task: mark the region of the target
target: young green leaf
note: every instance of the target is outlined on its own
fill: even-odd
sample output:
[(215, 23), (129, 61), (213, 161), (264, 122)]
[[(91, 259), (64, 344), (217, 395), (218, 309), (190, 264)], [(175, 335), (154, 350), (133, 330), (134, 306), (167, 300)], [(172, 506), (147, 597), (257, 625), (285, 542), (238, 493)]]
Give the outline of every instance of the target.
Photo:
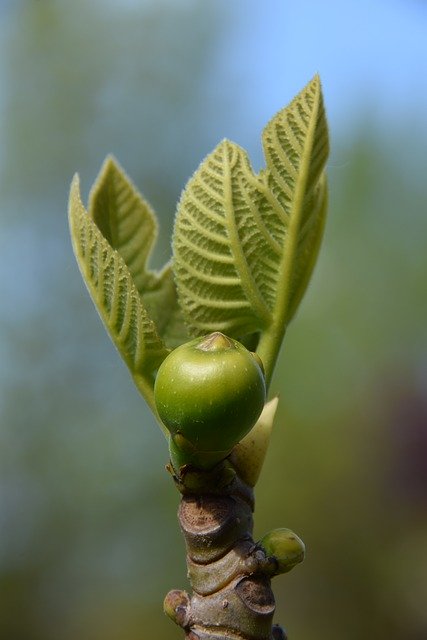
[[(302, 92), (270, 121), (263, 132), (263, 145), (267, 168), (261, 175), (264, 185), (272, 195), (272, 219), (268, 222), (274, 236), (277, 228), (276, 240), (285, 248), (278, 265), (284, 287), (278, 288), (276, 304), (285, 324), (290, 321), (304, 293), (316, 260), (325, 220), (327, 197), (326, 179), (323, 170), (328, 154), (328, 133), (319, 79), (317, 75)], [(285, 217), (285, 224), (280, 224)]]
[(245, 191), (244, 186), (256, 182), (245, 151), (230, 141), (224, 140), (203, 162), (185, 188), (179, 206), (174, 232), (174, 269), (180, 301), (188, 323), (195, 333), (202, 334), (214, 330), (236, 337), (268, 326), (272, 320), (272, 310), (264, 289), (267, 278), (263, 276), (262, 259), (258, 239), (254, 234), (258, 229), (257, 221), (258, 211), (253, 187)]
[(105, 161), (89, 195), (88, 211), (110, 246), (120, 254), (142, 299), (146, 311), (155, 324), (159, 334), (168, 346), (174, 347), (188, 340), (188, 335), (178, 303), (171, 265), (167, 264), (160, 273), (149, 270), (147, 266), (158, 235), (158, 226), (154, 212), (113, 157), (109, 156)]
[(160, 338), (153, 322), (148, 315), (128, 268), (120, 253), (112, 248), (81, 202), (78, 177), (74, 177), (71, 188), (69, 206), (70, 227), (73, 247), (81, 273), (99, 313), (112, 339), (128, 366), (138, 387), (152, 407), (154, 406), (153, 393), (153, 374), (169, 351)]
[(293, 101), (270, 121), (263, 134), (263, 144), (267, 167), (258, 176), (254, 175), (245, 151), (226, 139), (204, 160), (186, 186), (179, 204), (173, 239), (175, 275), (180, 303), (190, 328), (195, 335), (217, 330), (240, 339), (244, 334), (259, 333), (260, 338), (257, 350), (265, 366), (267, 381), (270, 378), (286, 327), (294, 314), (308, 283), (316, 258), (323, 230), (326, 208), (326, 180), (323, 171), (328, 152), (328, 136), (319, 78), (316, 76)]

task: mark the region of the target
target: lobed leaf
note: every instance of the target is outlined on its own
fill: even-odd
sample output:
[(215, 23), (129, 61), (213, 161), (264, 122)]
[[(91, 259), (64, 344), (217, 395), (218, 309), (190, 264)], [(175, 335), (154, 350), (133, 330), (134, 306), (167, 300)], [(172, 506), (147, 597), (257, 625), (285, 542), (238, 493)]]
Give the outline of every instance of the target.
[(260, 256), (256, 240), (257, 226), (254, 220), (257, 211), (251, 200), (252, 192), (246, 192), (243, 186), (254, 179), (246, 152), (234, 143), (224, 140), (204, 161), (186, 186), (180, 202), (174, 232), (174, 268), (181, 306), (190, 327), (198, 334), (216, 330), (235, 336), (252, 332), (271, 323), (271, 309), (263, 289), (266, 279), (261, 275), (262, 268), (256, 266)]
[(99, 313), (112, 339), (128, 366), (138, 386), (145, 395), (150, 386), (153, 373), (168, 354), (168, 350), (159, 336), (154, 323), (149, 316), (126, 263), (121, 254), (110, 245), (91, 216), (86, 211), (81, 201), (78, 176), (74, 177), (71, 188), (69, 206), (69, 214), (71, 234), (74, 250), (81, 273)]
[(323, 171), (328, 152), (328, 136), (319, 78), (316, 76), (294, 100), (268, 123), (263, 134), (263, 146), (267, 166), (257, 177), (253, 172), (245, 151), (226, 139), (203, 161), (187, 185), (179, 203), (173, 238), (174, 268), (180, 304), (191, 331), (196, 334), (217, 330), (238, 338), (248, 334), (258, 333), (260, 337), (258, 349), (266, 367), (267, 379), (270, 377), (285, 329), (295, 312), (307, 286), (316, 258), (323, 230), (327, 200), (326, 179)]
[(138, 291), (146, 311), (155, 324), (159, 334), (168, 346), (174, 347), (188, 339), (188, 335), (184, 323), (182, 314), (178, 303), (171, 265), (167, 264), (161, 272), (151, 271), (147, 266), (157, 238), (158, 228), (156, 217), (150, 206), (140, 194), (118, 163), (110, 156), (106, 160), (90, 192), (88, 210), (89, 214), (111, 247), (119, 253), (127, 267), (134, 284)]
[(271, 195), (272, 209), (271, 230), (277, 232), (277, 241), (283, 245), (284, 250), (278, 265), (283, 285), (278, 289), (276, 303), (285, 324), (292, 318), (304, 293), (317, 257), (325, 221), (327, 198), (326, 178), (323, 171), (329, 151), (327, 126), (319, 79), (316, 75), (303, 91), (268, 123), (263, 133), (263, 146), (267, 168), (262, 174), (263, 183)]

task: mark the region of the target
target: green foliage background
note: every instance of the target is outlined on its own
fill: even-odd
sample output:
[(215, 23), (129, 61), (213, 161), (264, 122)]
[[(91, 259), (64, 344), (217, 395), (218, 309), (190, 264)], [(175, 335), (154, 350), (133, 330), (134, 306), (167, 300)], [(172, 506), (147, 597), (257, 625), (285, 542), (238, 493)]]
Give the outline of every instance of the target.
[[(175, 516), (178, 497), (164, 468), (167, 458), (165, 442), (103, 329), (82, 284), (67, 236), (66, 203), (71, 175), (79, 169), (86, 195), (107, 152), (113, 152), (160, 215), (162, 234), (156, 257), (159, 265), (167, 261), (174, 210), (180, 191), (204, 155), (245, 116), (245, 104), (219, 84), (212, 90), (224, 31), (234, 17), (223, 2), (136, 3), (119, 12), (115, 4), (52, 1), (16, 3), (4, 13), (1, 27), (3, 70), (0, 196), (0, 636), (13, 640), (135, 640), (142, 637), (179, 638), (180, 634), (162, 614), (161, 603), (167, 589), (186, 585), (183, 547)], [(257, 494), (256, 533), (278, 526), (291, 526), (307, 542), (307, 561), (292, 573), (276, 579), (277, 619), (284, 622), (295, 640), (358, 638), (419, 640), (427, 636), (427, 392), (427, 298), (425, 136), (414, 120), (383, 127), (366, 112), (353, 117), (354, 126), (336, 138), (331, 120), (333, 154), (329, 166), (331, 200), (325, 240), (313, 281), (287, 337), (272, 386), (281, 396), (279, 419)], [(283, 106), (309, 79), (291, 88), (283, 77)], [(259, 131), (248, 125), (251, 138), (235, 140), (247, 148), (259, 139)]]

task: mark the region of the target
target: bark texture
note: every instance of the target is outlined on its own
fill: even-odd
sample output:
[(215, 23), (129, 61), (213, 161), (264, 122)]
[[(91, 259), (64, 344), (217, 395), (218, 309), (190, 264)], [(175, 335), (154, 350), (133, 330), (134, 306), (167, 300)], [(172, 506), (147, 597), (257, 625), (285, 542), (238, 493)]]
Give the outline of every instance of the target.
[(185, 640), (285, 640), (286, 636), (282, 628), (272, 623), (275, 609), (275, 601), (271, 586), (271, 578), (277, 571), (277, 563), (273, 557), (267, 557), (264, 551), (254, 543), (252, 536), (254, 499), (252, 489), (243, 483), (229, 463), (222, 463), (212, 472), (183, 472), (175, 481), (182, 494), (178, 515), (180, 525), (186, 542), (188, 577), (193, 591), (191, 595), (184, 591), (174, 590), (167, 594), (164, 604), (165, 611), (185, 632)]

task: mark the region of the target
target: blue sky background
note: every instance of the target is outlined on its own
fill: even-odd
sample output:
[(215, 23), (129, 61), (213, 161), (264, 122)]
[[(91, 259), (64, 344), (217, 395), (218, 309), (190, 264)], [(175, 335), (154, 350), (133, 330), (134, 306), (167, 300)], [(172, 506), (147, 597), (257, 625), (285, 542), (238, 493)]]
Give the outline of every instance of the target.
[(248, 128), (244, 135), (259, 130), (275, 111), (281, 108), (316, 71), (321, 75), (333, 136), (345, 136), (346, 128), (369, 116), (383, 132), (393, 123), (411, 128), (416, 122), (422, 136), (427, 132), (427, 3), (420, 0), (355, 0), (331, 1), (301, 0), (294, 2), (283, 0), (268, 0), (261, 2), (250, 0), (223, 1), (216, 5), (222, 5), (227, 22), (221, 52), (217, 57), (215, 74), (211, 77), (212, 90), (236, 95), (245, 105), (245, 113), (240, 122), (241, 128)]
[(315, 70), (321, 74), (330, 118), (340, 134), (359, 110), (366, 112), (371, 109), (379, 120), (400, 118), (409, 120), (418, 115), (426, 131), (427, 93), (427, 3), (415, 0), (386, 0), (330, 1), (302, 0), (295, 2), (272, 0), (263, 3), (242, 0), (228, 3), (234, 6), (240, 17), (230, 28), (230, 41), (224, 52), (224, 68), (228, 65), (230, 76), (242, 81), (247, 97), (251, 96), (261, 123), (268, 117), (273, 103), (278, 110), (283, 103), (283, 94), (288, 93), (290, 97), (298, 90), (302, 78), (310, 77)]
[[(222, 45), (217, 51), (208, 84), (212, 92), (221, 92), (245, 105), (245, 114), (238, 122), (229, 122), (230, 132), (223, 135), (245, 136), (261, 127), (272, 114), (286, 103), (317, 70), (321, 75), (334, 136), (345, 134), (345, 128), (357, 118), (368, 114), (376, 118), (378, 127), (388, 128), (392, 121), (412, 126), (416, 120), (424, 135), (427, 131), (427, 4), (424, 0), (354, 0), (332, 1), (301, 0), (294, 2), (283, 0), (203, 0), (204, 4), (218, 7), (223, 19)], [(31, 0), (0, 0), (0, 44), (9, 27), (8, 20), (17, 8)], [(113, 9), (131, 10), (144, 4), (143, 0), (108, 0)], [(167, 11), (169, 5), (192, 5), (191, 0), (155, 0)], [(2, 55), (0, 72), (13, 63)], [(5, 101), (4, 84), (0, 76), (0, 100)]]

